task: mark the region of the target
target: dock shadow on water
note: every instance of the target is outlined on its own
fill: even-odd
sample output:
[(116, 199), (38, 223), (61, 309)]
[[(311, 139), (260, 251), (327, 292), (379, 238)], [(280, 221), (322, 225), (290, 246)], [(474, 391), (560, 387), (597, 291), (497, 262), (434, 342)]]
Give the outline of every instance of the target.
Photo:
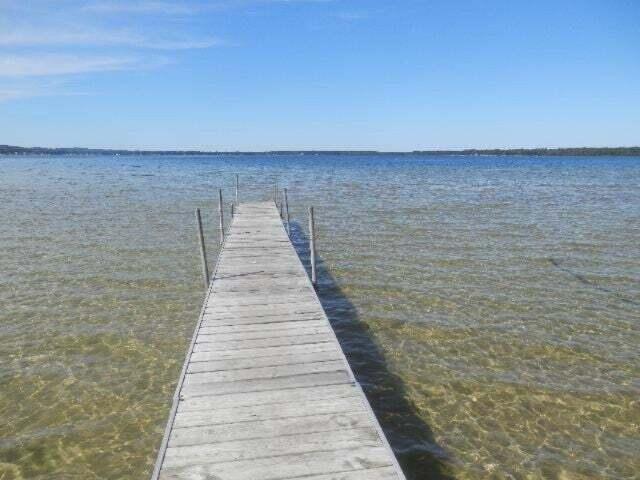
[[(316, 254), (316, 264), (318, 283), (318, 296), (358, 381), (362, 387), (408, 480), (455, 480), (447, 464), (449, 459), (446, 452), (437, 444), (431, 429), (417, 413), (416, 409), (407, 398), (403, 381), (396, 375), (389, 371), (384, 355), (365, 323), (360, 320), (356, 309), (339, 287), (336, 281), (323, 263), (321, 255)], [(291, 221), (291, 240), (306, 269), (310, 269), (308, 237), (299, 223)]]

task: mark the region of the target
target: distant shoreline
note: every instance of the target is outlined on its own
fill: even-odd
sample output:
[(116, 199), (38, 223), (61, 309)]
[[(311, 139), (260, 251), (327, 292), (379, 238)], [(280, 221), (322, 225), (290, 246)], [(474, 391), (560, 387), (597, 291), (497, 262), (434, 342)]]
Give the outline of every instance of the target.
[(128, 155), (165, 155), (180, 156), (203, 155), (209, 156), (222, 155), (348, 155), (352, 156), (363, 155), (385, 155), (464, 156), (640, 156), (640, 147), (587, 147), (565, 148), (533, 148), (511, 149), (474, 149), (452, 150), (421, 150), (401, 152), (389, 152), (358, 150), (284, 150), (262, 151), (209, 151), (187, 150), (168, 150), (164, 151), (109, 149), (24, 147), (5, 145), (0, 145), (0, 154), (11, 155)]

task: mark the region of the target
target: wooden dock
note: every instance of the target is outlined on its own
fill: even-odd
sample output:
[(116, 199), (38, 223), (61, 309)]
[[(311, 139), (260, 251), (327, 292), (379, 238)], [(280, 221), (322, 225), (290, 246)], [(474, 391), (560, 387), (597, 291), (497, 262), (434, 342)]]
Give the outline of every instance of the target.
[(360, 387), (356, 381), (303, 266), (289, 239), (274, 202), (237, 204), (232, 224), (225, 239), (179, 381), (152, 479), (271, 480), (291, 479), (320, 480), (405, 480), (404, 476)]

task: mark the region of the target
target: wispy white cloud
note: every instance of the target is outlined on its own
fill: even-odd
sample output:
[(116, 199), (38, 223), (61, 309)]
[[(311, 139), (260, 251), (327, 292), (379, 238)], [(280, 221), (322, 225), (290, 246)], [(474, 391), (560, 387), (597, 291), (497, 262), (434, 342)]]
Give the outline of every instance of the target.
[(191, 15), (210, 10), (221, 10), (263, 4), (271, 4), (280, 3), (284, 4), (305, 3), (321, 3), (330, 2), (336, 0), (216, 0), (204, 0), (178, 3), (173, 2), (149, 0), (137, 1), (111, 0), (96, 0), (82, 7), (84, 11), (100, 13), (125, 13), (148, 14), (177, 15)]
[(82, 10), (100, 13), (128, 13), (157, 14), (178, 15), (193, 14), (197, 12), (201, 9), (201, 5), (186, 2), (180, 3), (176, 2), (154, 1), (98, 1), (92, 2), (84, 6)]
[(135, 69), (140, 68), (149, 68), (166, 64), (168, 60), (161, 58), (146, 58), (123, 56), (87, 56), (52, 54), (38, 54), (36, 55), (0, 55), (0, 77), (25, 77), (44, 76), (65, 75), (100, 72)]
[(4, 102), (8, 101), (35, 97), (40, 96), (39, 92), (30, 89), (22, 88), (14, 88), (4, 87), (0, 86), (0, 102)]
[(26, 82), (21, 79), (19, 84), (11, 83), (6, 83), (0, 84), (0, 103), (18, 100), (41, 97), (80, 96), (88, 95), (85, 91), (74, 88), (69, 88), (69, 85), (64, 83), (41, 80), (37, 82)]
[(26, 29), (22, 28), (11, 31), (6, 30), (0, 32), (0, 47), (45, 46), (71, 46), (75, 47), (96, 46), (118, 46), (165, 50), (177, 50), (209, 48), (226, 44), (221, 40), (213, 37), (197, 39), (155, 35), (157, 36), (147, 35), (126, 31), (111, 31), (68, 29), (61, 28), (55, 29)]
[[(67, 82), (75, 75), (137, 70), (164, 66), (179, 60), (178, 50), (203, 49), (233, 44), (209, 34), (201, 23), (191, 24), (197, 14), (239, 8), (286, 4), (330, 2), (337, 0), (75, 0), (0, 0), (0, 102), (49, 95), (67, 95), (68, 90), (52, 83), (58, 80)], [(148, 55), (150, 51), (176, 52), (169, 58)], [(132, 15), (150, 16), (143, 21), (136, 16), (132, 21)], [(190, 17), (182, 19), (172, 18), (180, 16)]]

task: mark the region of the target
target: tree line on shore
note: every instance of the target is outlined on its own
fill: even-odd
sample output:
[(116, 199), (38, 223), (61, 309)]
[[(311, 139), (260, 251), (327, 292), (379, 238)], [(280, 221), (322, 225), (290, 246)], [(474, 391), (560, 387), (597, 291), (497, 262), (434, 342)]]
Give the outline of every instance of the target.
[(640, 156), (640, 147), (583, 147), (561, 148), (529, 148), (507, 149), (473, 149), (451, 150), (417, 150), (409, 152), (388, 152), (356, 150), (283, 150), (254, 152), (234, 151), (167, 150), (163, 151), (142, 150), (71, 148), (24, 147), (5, 145), (0, 145), (0, 154), (29, 155), (222, 155), (227, 154), (250, 155), (262, 155), (266, 154), (279, 155), (407, 155), (433, 155), (498, 156), (594, 156)]

